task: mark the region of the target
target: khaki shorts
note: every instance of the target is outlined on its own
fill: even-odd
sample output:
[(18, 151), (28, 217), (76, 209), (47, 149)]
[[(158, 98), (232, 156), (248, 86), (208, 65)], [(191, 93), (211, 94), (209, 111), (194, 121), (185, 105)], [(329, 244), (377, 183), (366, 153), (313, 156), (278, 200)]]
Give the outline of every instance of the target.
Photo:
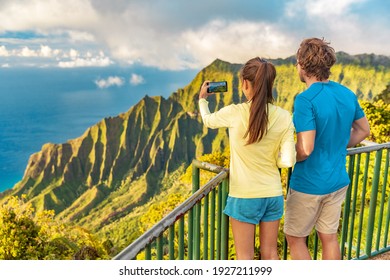
[(348, 186), (331, 193), (324, 195), (312, 195), (303, 193), (290, 189), (287, 196), (284, 229), (285, 234), (297, 237), (305, 237), (310, 234), (314, 226), (318, 232), (326, 234), (332, 234), (337, 233), (338, 230), (342, 204), (345, 198)]

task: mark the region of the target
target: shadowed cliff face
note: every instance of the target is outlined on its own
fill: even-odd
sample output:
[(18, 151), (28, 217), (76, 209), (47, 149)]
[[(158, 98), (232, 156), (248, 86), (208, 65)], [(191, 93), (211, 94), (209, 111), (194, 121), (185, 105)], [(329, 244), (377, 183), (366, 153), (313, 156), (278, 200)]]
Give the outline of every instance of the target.
[[(115, 117), (106, 118), (90, 128), (80, 137), (61, 144), (45, 144), (40, 152), (33, 154), (30, 158), (23, 178), (8, 194), (17, 195), (26, 194), (36, 207), (42, 209), (54, 209), (58, 214), (74, 204), (79, 198), (88, 193), (91, 197), (85, 200), (90, 204), (92, 199), (94, 205), (99, 204), (98, 193), (108, 194), (122, 187), (129, 187), (130, 183), (145, 175), (146, 187), (139, 198), (144, 200), (158, 192), (160, 179), (183, 165), (188, 165), (197, 154), (205, 152), (211, 152), (211, 144), (218, 133), (214, 131), (210, 134), (203, 126), (197, 111), (197, 96), (199, 87), (205, 77), (213, 79), (224, 79), (238, 85), (238, 70), (240, 66), (231, 64), (218, 60), (200, 72), (193, 82), (184, 89), (180, 89), (168, 99), (161, 97), (145, 97), (127, 112)], [(222, 106), (227, 102), (231, 102), (233, 94), (240, 100), (238, 92), (232, 92), (228, 95), (211, 98), (210, 106), (214, 108)], [(222, 130), (222, 143), (215, 143), (223, 148), (226, 144), (226, 130)], [(227, 97), (226, 102), (222, 99)]]
[[(229, 92), (212, 96), (208, 99), (211, 112), (228, 104), (242, 102), (244, 98), (240, 90), (239, 71), (241, 66), (217, 60), (201, 71), (188, 86), (175, 92), (167, 99), (160, 97), (145, 97), (127, 112), (115, 117), (106, 118), (90, 128), (80, 137), (61, 144), (45, 144), (40, 152), (33, 154), (30, 158), (23, 179), (2, 197), (25, 194), (37, 209), (54, 209), (58, 216), (73, 221), (88, 220), (89, 215), (93, 215), (95, 228), (115, 220), (130, 212), (135, 207), (144, 203), (151, 197), (159, 193), (161, 180), (182, 166), (186, 166), (198, 155), (224, 149), (228, 144), (226, 129), (213, 130), (204, 128), (197, 107), (198, 91), (203, 80), (226, 80), (229, 85)], [(342, 79), (343, 84), (358, 92), (363, 99), (373, 92), (380, 93), (390, 80), (389, 68), (384, 66), (373, 68), (362, 67), (355, 64), (335, 65), (332, 73), (335, 81)], [(274, 87), (275, 103), (291, 111), (294, 97), (306, 87), (298, 79), (291, 57), (284, 61), (276, 60), (277, 76)], [(136, 188), (132, 182), (143, 181)], [(360, 79), (357, 83), (356, 76)]]
[[(182, 162), (189, 163), (195, 155), (195, 144), (193, 140), (194, 135), (202, 130), (201, 124), (197, 118), (192, 117), (184, 111), (180, 103), (160, 97), (146, 97), (126, 113), (113, 118), (107, 118), (89, 129), (80, 137), (63, 144), (45, 144), (40, 152), (33, 154), (30, 158), (22, 181), (14, 187), (13, 193), (18, 195), (27, 194), (30, 199), (41, 196), (54, 197), (60, 202), (55, 209), (59, 212), (71, 204), (88, 189), (101, 185), (114, 189), (121, 186), (124, 180), (131, 181), (147, 173), (152, 177), (175, 170)], [(45, 198), (42, 207), (46, 208), (49, 199)]]

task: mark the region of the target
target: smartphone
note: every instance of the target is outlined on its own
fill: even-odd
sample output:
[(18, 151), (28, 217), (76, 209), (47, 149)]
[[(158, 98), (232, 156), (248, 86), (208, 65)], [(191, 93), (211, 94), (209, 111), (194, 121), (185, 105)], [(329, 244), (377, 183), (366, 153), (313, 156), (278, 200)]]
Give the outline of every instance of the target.
[(207, 90), (208, 93), (215, 92), (226, 92), (228, 90), (227, 83), (226, 81), (220, 81), (218, 82), (209, 82), (208, 84), (209, 86)]

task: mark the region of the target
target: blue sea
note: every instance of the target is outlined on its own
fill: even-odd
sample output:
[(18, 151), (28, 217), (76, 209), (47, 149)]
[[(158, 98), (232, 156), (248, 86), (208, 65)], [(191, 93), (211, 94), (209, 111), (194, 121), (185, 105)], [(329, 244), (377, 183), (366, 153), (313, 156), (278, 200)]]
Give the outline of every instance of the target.
[[(106, 117), (115, 116), (128, 110), (146, 95), (168, 97), (174, 92), (190, 83), (199, 70), (171, 71), (162, 71), (157, 69), (137, 66), (125, 68), (118, 67), (100, 68), (76, 68), (70, 69), (50, 68), (0, 68), (0, 192), (12, 187), (16, 183), (22, 179), (30, 155), (41, 150), (42, 145), (46, 143), (63, 143), (71, 139), (81, 136), (88, 128)], [(111, 76), (122, 77), (123, 85), (101, 89), (96, 85), (95, 80), (106, 79)], [(129, 83), (132, 73), (143, 77), (143, 83), (136, 85)]]

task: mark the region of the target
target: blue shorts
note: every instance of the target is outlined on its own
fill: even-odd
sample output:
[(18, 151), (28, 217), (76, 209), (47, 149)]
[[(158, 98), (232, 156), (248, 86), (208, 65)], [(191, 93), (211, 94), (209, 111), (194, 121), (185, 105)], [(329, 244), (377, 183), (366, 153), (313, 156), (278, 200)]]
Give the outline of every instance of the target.
[(237, 198), (228, 196), (226, 206), (223, 213), (239, 221), (248, 223), (253, 224), (258, 224), (261, 222), (267, 222), (279, 220), (283, 216), (284, 210), (284, 199), (283, 195), (275, 197), (259, 198)]

